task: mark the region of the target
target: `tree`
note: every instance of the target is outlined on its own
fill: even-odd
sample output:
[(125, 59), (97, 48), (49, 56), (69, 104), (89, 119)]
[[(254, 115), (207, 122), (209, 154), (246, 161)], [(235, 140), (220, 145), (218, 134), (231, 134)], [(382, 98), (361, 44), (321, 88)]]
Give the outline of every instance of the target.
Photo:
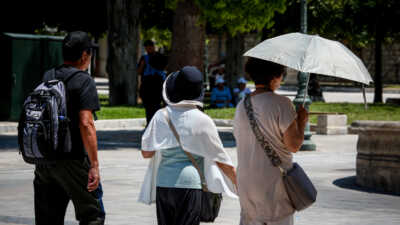
[(372, 44), (374, 45), (375, 53), (375, 66), (374, 81), (375, 89), (374, 102), (377, 103), (383, 102), (382, 94), (383, 90), (382, 79), (382, 45), (397, 39), (399, 41), (400, 29), (395, 18), (400, 18), (400, 2), (396, 0), (338, 0), (340, 1), (328, 0), (324, 1), (318, 0), (312, 1), (318, 3), (314, 9), (315, 15), (318, 15), (324, 26), (314, 26), (314, 30), (330, 35), (335, 38), (347, 42), (352, 48), (363, 48)]
[(141, 4), (141, 0), (112, 0), (107, 1), (108, 23), (108, 35), (109, 51), (107, 65), (107, 71), (109, 76), (110, 105), (119, 105), (124, 104), (133, 105), (137, 105), (137, 64), (136, 66), (139, 38), (139, 15)]
[(399, 40), (400, 32), (400, 28), (397, 22), (394, 18), (400, 18), (400, 2), (395, 0), (353, 0), (346, 6), (346, 13), (351, 15), (352, 23), (350, 24), (352, 28), (364, 35), (361, 36), (363, 41), (367, 43), (374, 43), (375, 47), (375, 70), (374, 79), (375, 89), (374, 102), (376, 103), (383, 102), (382, 94), (383, 90), (382, 79), (382, 44), (395, 40)]
[(171, 48), (172, 32), (172, 27), (173, 21), (174, 11), (166, 5), (167, 1), (151, 0), (145, 0), (147, 1), (142, 1), (143, 5), (142, 7), (140, 20), (141, 24), (141, 36), (142, 40), (146, 40), (151, 39), (155, 40), (155, 45), (167, 51)]
[[(308, 0), (308, 7), (309, 15), (308, 24), (310, 33), (319, 34), (323, 35), (328, 38), (344, 42), (350, 49), (360, 49), (374, 44), (375, 48), (375, 93), (374, 102), (382, 102), (382, 44), (398, 39), (400, 32), (400, 28), (397, 23), (393, 18), (399, 18), (400, 14), (400, 2), (395, 0)], [(298, 21), (299, 16), (299, 0), (289, 0), (287, 6), (287, 12), (283, 15), (279, 15), (275, 17), (275, 25), (270, 29), (265, 29), (263, 33), (265, 38), (288, 32), (294, 32), (298, 31), (298, 23), (293, 23), (293, 21)]]
[[(88, 0), (84, 1), (74, 0), (69, 0), (67, 5), (62, 3), (62, 7), (60, 7), (60, 2), (51, 0), (33, 1), (14, 0), (7, 3), (7, 7), (0, 8), (0, 31), (5, 32), (28, 33), (34, 33), (39, 30), (41, 30), (46, 26), (53, 27), (60, 31), (68, 31), (81, 30), (90, 33), (93, 37), (98, 37), (104, 34), (107, 29), (106, 16), (106, 0)], [(9, 23), (11, 19), (13, 23)]]
[(274, 24), (273, 20), (275, 13), (283, 13), (286, 8), (285, 6), (286, 0), (255, 1), (253, 0), (202, 0), (199, 4), (203, 12), (204, 17), (213, 28), (225, 31), (228, 38), (227, 42), (226, 63), (226, 77), (228, 85), (232, 88), (236, 86), (237, 77), (243, 73), (243, 65), (244, 41), (246, 33), (253, 31), (260, 30), (265, 27), (270, 27)]
[(203, 67), (203, 59), (205, 44), (205, 29), (204, 24), (200, 22), (201, 13), (200, 9), (195, 0), (184, 0), (180, 1), (170, 1), (170, 7), (175, 9), (175, 14), (173, 19), (172, 38), (172, 47), (167, 70), (170, 72), (178, 70), (184, 66), (188, 65), (195, 66), (202, 71)]

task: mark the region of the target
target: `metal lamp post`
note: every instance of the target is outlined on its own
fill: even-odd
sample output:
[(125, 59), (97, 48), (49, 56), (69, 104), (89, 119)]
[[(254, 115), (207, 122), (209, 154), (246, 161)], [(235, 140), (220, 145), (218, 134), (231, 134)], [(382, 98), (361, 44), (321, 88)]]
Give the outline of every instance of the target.
[[(309, 106), (312, 102), (308, 95), (309, 94), (305, 95), (306, 91), (308, 93), (307, 86), (309, 75), (308, 73), (299, 72), (298, 75), (298, 90), (295, 100), (294, 98), (294, 103), (296, 107), (297, 108), (302, 105), (304, 100), (304, 96), (306, 96), (304, 107), (309, 111)], [(312, 135), (310, 131), (310, 127), (309, 123), (307, 123), (305, 128), (304, 135), (304, 140), (302, 145), (300, 149), (302, 151), (315, 151), (316, 149), (316, 144), (311, 141), (311, 137)], [(301, 32), (303, 33), (307, 33), (307, 0), (301, 0)]]

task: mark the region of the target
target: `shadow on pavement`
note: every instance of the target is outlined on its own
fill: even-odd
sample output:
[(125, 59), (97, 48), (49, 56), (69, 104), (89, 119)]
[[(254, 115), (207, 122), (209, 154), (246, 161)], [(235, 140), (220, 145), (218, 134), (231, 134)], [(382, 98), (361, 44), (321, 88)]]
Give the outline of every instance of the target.
[(0, 150), (14, 150), (18, 149), (18, 141), (17, 134), (12, 134), (14, 135), (0, 135)]
[(364, 187), (359, 186), (356, 182), (356, 176), (351, 176), (349, 177), (341, 178), (334, 181), (333, 184), (341, 188), (364, 192), (370, 193), (374, 193), (388, 195), (396, 196), (400, 196), (400, 194), (396, 194), (388, 192), (381, 191), (370, 188)]
[(97, 133), (98, 145), (98, 149), (101, 150), (116, 150), (122, 148), (139, 148), (140, 146), (141, 139), (142, 135), (142, 131), (138, 130), (99, 130), (95, 133)]
[[(0, 222), (2, 222), (8, 224), (8, 223), (12, 224), (16, 224), (31, 225), (35, 224), (35, 220), (34, 218), (24, 217), (6, 216), (0, 215)], [(75, 225), (78, 223), (70, 221), (65, 221), (64, 225)]]
[[(137, 130), (101, 130), (97, 131), (98, 147), (99, 150), (117, 150), (123, 148), (140, 148), (141, 144), (141, 139), (143, 131)], [(10, 150), (14, 151), (18, 150), (18, 139), (17, 134), (5, 135), (0, 135), (0, 151)], [(220, 134), (224, 147), (237, 147), (233, 137), (231, 133), (220, 132)]]
[[(99, 146), (99, 150), (116, 150), (120, 148), (140, 148), (141, 144), (141, 140), (144, 130), (101, 130), (97, 131), (97, 135)], [(235, 147), (236, 145), (235, 141), (231, 132), (219, 132), (220, 137), (223, 143), (224, 147)]]

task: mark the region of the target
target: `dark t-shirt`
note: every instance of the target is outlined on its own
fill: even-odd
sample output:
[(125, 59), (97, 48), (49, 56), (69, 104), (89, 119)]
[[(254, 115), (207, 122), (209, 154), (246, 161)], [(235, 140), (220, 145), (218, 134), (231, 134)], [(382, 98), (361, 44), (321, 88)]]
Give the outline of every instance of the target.
[[(70, 128), (71, 134), (72, 148), (71, 153), (67, 154), (62, 158), (75, 159), (81, 159), (85, 157), (87, 153), (85, 151), (80, 132), (79, 125), (79, 111), (83, 110), (87, 110), (98, 111), (100, 107), (96, 86), (94, 81), (87, 72), (83, 71), (79, 71), (75, 67), (64, 65), (56, 68), (56, 78), (62, 80), (76, 72), (77, 72), (66, 84), (67, 108), (67, 116), (70, 120)], [(47, 71), (44, 79), (45, 81), (50, 77)]]

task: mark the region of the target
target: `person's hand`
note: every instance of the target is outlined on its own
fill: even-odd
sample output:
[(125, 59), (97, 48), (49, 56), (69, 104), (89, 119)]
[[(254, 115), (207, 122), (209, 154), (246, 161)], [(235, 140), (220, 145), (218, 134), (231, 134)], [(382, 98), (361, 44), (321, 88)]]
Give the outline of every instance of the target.
[(230, 178), (233, 184), (235, 185), (235, 186), (237, 190), (237, 181), (236, 174)]
[(89, 169), (88, 178), (88, 183), (87, 188), (89, 192), (91, 192), (97, 189), (98, 186), (100, 181), (99, 168), (97, 167), (92, 167)]
[(305, 125), (307, 123), (308, 119), (308, 113), (306, 109), (302, 106), (301, 105), (298, 109), (297, 114), (297, 119), (300, 124)]

